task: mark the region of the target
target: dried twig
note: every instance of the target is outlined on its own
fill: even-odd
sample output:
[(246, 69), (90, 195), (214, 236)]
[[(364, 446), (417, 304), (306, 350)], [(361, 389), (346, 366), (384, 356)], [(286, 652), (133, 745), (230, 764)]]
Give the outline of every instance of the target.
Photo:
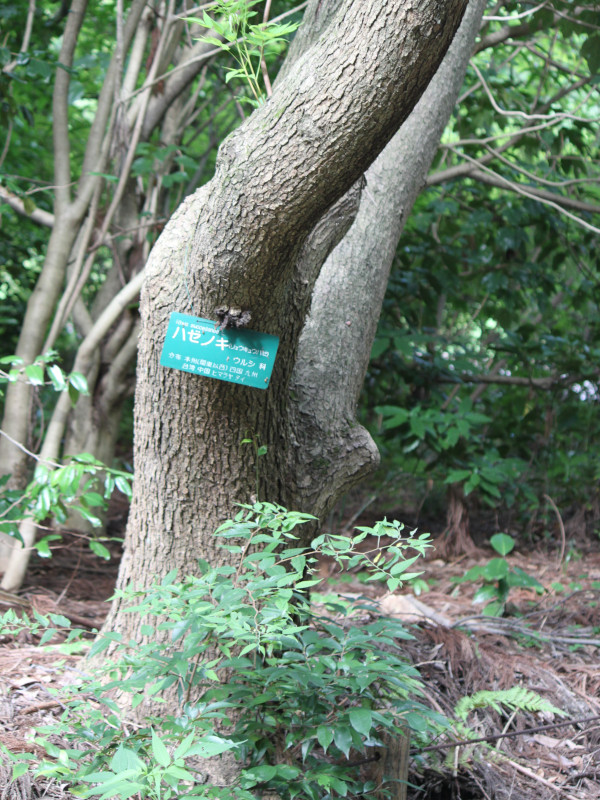
[(420, 753), (431, 751), (437, 751), (454, 747), (469, 745), (480, 743), (490, 743), (505, 738), (512, 738), (567, 726), (581, 724), (600, 720), (600, 715), (595, 715), (589, 717), (547, 724), (533, 728), (527, 728), (522, 730), (490, 735), (474, 739), (468, 739), (455, 741), (437, 745), (431, 745), (417, 750)]
[(558, 570), (563, 562), (566, 546), (566, 536), (564, 524), (558, 508), (552, 498), (548, 494), (543, 494), (544, 498), (548, 501), (555, 513), (557, 518), (561, 537), (561, 547), (556, 566)]

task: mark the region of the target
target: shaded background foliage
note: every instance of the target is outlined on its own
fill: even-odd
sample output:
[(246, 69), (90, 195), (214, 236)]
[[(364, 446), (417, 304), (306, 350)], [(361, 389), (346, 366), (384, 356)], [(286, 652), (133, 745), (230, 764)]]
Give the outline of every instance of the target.
[[(546, 495), (568, 516), (587, 521), (594, 533), (600, 517), (597, 489), (600, 466), (597, 451), (599, 350), (597, 249), (600, 203), (598, 181), (598, 69), (600, 65), (600, 13), (594, 3), (576, 9), (561, 1), (537, 9), (525, 3), (497, 3), (486, 17), (463, 91), (425, 187), (416, 204), (398, 249), (363, 396), (361, 414), (380, 446), (383, 460), (374, 491), (397, 495), (423, 515), (448, 510), (447, 533), (457, 535), (460, 547), (469, 545), (468, 506), (492, 509), (498, 524), (547, 532), (555, 517)], [(36, 221), (35, 212), (53, 213), (52, 92), (67, 17), (62, 4), (44, 2), (36, 6), (29, 45), (20, 53), (28, 21), (24, 1), (0, 7), (0, 120), (5, 131), (0, 158), (1, 216), (0, 332), (5, 355), (15, 351), (26, 304), (42, 266), (51, 223)], [(80, 295), (93, 318), (140, 268), (167, 219), (184, 197), (211, 178), (218, 146), (248, 113), (248, 86), (228, 73), (236, 65), (230, 55), (216, 49), (203, 57), (202, 66), (178, 101), (185, 108), (174, 131), (159, 123), (144, 133), (135, 149), (126, 201), (138, 225), (133, 231), (117, 220), (104, 237), (89, 240), (85, 255), (96, 254)], [(74, 178), (79, 176), (102, 85), (115, 47), (116, 3), (107, 1), (88, 8), (72, 63), (69, 96), (70, 162)], [(98, 231), (110, 205), (127, 150), (127, 125), (116, 125), (93, 223)], [(145, 22), (150, 27), (135, 90), (146, 85), (164, 26), (164, 9), (159, 4)], [(151, 90), (159, 98), (182, 53), (202, 32), (183, 22), (178, 40)], [(28, 446), (36, 449), (56, 399), (52, 392), (39, 390), (32, 411)], [(55, 344), (65, 369), (70, 368), (86, 331), (68, 317)], [(93, 405), (112, 351), (104, 343), (97, 372), (89, 379)], [(258, 20), (268, 9), (272, 18), (294, 10), (293, 2), (255, 3)], [(265, 52), (266, 70), (275, 77), (285, 50), (279, 42)], [(134, 380), (131, 363), (119, 407), (127, 408)], [(120, 441), (131, 438), (131, 417), (126, 413)], [(177, 2), (172, 8), (183, 17), (190, 6)], [(288, 19), (300, 21), (301, 6)], [(136, 302), (127, 311), (135, 319)]]

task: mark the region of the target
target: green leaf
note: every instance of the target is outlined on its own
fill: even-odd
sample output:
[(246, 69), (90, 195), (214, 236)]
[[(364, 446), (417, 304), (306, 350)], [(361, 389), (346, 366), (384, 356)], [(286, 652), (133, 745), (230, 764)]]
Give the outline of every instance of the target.
[(545, 590), (544, 586), (535, 578), (524, 571), (520, 567), (516, 567), (510, 571), (507, 577), (507, 582), (509, 586), (514, 587), (534, 588), (539, 593), (543, 593)]
[(116, 476), (115, 481), (116, 486), (122, 493), (128, 497), (132, 496), (131, 480), (123, 476), (119, 475), (120, 476)]
[(38, 494), (35, 509), (35, 514), (37, 519), (42, 519), (48, 515), (52, 506), (52, 494), (50, 489), (48, 486), (44, 486)]
[(195, 736), (195, 734), (192, 730), (178, 746), (174, 753), (174, 759), (179, 759), (185, 757), (193, 743)]
[(402, 561), (392, 566), (389, 571), (391, 575), (396, 576), (404, 572), (414, 563), (422, 556), (418, 555)]
[(94, 554), (107, 561), (111, 559), (111, 555), (110, 552), (104, 545), (97, 541), (93, 539), (89, 541), (89, 545), (90, 549)]
[(597, 31), (588, 36), (586, 40), (581, 47), (580, 51), (582, 55), (587, 61), (590, 72), (594, 75), (600, 74), (600, 35)]
[(339, 750), (348, 758), (353, 741), (351, 728), (343, 725), (341, 726), (335, 726), (333, 732), (334, 743)]
[(39, 642), (40, 647), (47, 643), (47, 642), (51, 640), (58, 631), (53, 628), (47, 628), (44, 632)]
[(152, 752), (158, 763), (163, 767), (167, 767), (171, 762), (171, 758), (165, 745), (152, 728), (151, 734), (152, 738), (151, 742)]
[(40, 557), (45, 558), (49, 558), (52, 554), (49, 546), (49, 542), (47, 538), (45, 538), (36, 543), (35, 547), (37, 552)]
[(329, 746), (333, 740), (333, 729), (329, 726), (319, 726), (317, 729), (317, 739), (322, 748), (326, 752)]
[(243, 771), (244, 777), (249, 778), (257, 782), (266, 782), (273, 779), (277, 773), (277, 767), (270, 765), (260, 765)]
[(481, 480), (480, 475), (476, 472), (472, 472), (471, 476), (467, 482), (464, 486), (464, 493), (466, 497), (468, 495), (480, 484)]
[(89, 395), (87, 380), (84, 375), (78, 372), (74, 372), (69, 375), (68, 379), (69, 383), (79, 394)]
[(382, 426), (384, 430), (391, 430), (404, 424), (410, 416), (408, 410), (398, 408), (393, 415), (385, 419)]
[(80, 395), (80, 392), (69, 382), (68, 388), (68, 392), (72, 407), (76, 405)]
[(390, 341), (389, 338), (379, 338), (377, 337), (374, 342), (372, 347), (371, 354), (371, 360), (374, 360), (378, 358), (387, 350), (390, 345)]
[(493, 558), (484, 566), (483, 577), (489, 581), (494, 581), (503, 579), (507, 577), (509, 570), (509, 566), (505, 559), (501, 558)]
[(101, 177), (106, 180), (112, 182), (118, 182), (119, 178), (118, 176), (100, 172), (92, 171), (88, 174)]
[(338, 794), (344, 797), (347, 796), (348, 791), (348, 787), (347, 783), (338, 778), (331, 776), (330, 779), (330, 784), (331, 788), (335, 790)]
[(483, 615), (488, 616), (498, 616), (502, 615), (504, 611), (505, 603), (501, 600), (497, 600), (488, 604), (483, 610)]
[(13, 765), (12, 773), (12, 777), (13, 781), (23, 775), (27, 772), (29, 768), (29, 764), (25, 762), (18, 762)]
[(25, 372), (27, 377), (30, 383), (35, 386), (40, 386), (44, 384), (44, 367), (38, 364), (31, 364), (25, 367)]
[(359, 733), (366, 737), (370, 733), (372, 726), (372, 714), (369, 709), (360, 707), (361, 708), (353, 708), (349, 713), (349, 720), (352, 727)]
[(129, 770), (140, 770), (144, 766), (143, 762), (134, 750), (127, 748), (121, 743), (110, 761), (110, 767), (113, 772), (118, 773), (122, 773)]
[(65, 628), (70, 628), (71, 624), (70, 620), (63, 615), (50, 613), (49, 618), (53, 624)]
[(215, 736), (209, 735), (200, 740), (190, 748), (187, 755), (192, 756), (196, 755), (204, 758), (208, 758), (222, 753), (231, 749), (236, 746), (235, 742)]
[(91, 513), (83, 507), (79, 506), (75, 510), (86, 520), (94, 527), (101, 527), (102, 523), (100, 519), (96, 516)]
[(99, 493), (95, 492), (86, 492), (81, 496), (81, 501), (87, 506), (92, 507), (105, 506), (105, 500)]
[(477, 604), (481, 603), (497, 598), (499, 593), (497, 588), (495, 584), (487, 584), (478, 589), (473, 598), (473, 602)]
[(497, 533), (490, 538), (490, 543), (495, 551), (504, 557), (511, 552), (515, 545), (515, 540), (509, 535), (502, 533)]
[(472, 470), (466, 469), (462, 469), (458, 470), (450, 470), (444, 482), (446, 484), (450, 484), (464, 481), (468, 479), (472, 473)]
[(61, 368), (58, 365), (54, 364), (47, 368), (48, 374), (55, 390), (55, 391), (60, 392), (64, 391), (67, 387), (67, 383), (65, 379), (65, 376)]

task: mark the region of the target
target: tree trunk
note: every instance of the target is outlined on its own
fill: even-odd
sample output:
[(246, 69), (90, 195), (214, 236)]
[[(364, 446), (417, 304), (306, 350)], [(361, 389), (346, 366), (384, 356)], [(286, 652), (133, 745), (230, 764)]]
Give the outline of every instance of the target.
[[(289, 185), (295, 181), (317, 205), (322, 197), (310, 187), (303, 189), (303, 178), (312, 164), (293, 166), (278, 184), (274, 179), (281, 159), (278, 134), (296, 131), (302, 145), (311, 127), (303, 121), (315, 116), (310, 105), (288, 121), (285, 115), (300, 87), (309, 82), (301, 66), (312, 61), (313, 47), (304, 59), (292, 50), (292, 59), (299, 57), (296, 69), (287, 68), (269, 105), (282, 113), (285, 126), (272, 130), (268, 151), (261, 144), (269, 123), (256, 114), (241, 133), (227, 141), (213, 183), (186, 201), (151, 254), (142, 305), (142, 330), (136, 402), (136, 485), (118, 587), (132, 583), (146, 585), (175, 567), (182, 573), (193, 572), (199, 555), (214, 562), (225, 554), (214, 549), (213, 529), (235, 510), (234, 503), (251, 499), (255, 487), (253, 452), (239, 443), (251, 433), (269, 448), (260, 462), (259, 487), (261, 497), (322, 515), (344, 490), (375, 465), (378, 453), (367, 433), (355, 421), (355, 407), (367, 364), (388, 273), (400, 232), (424, 179), (459, 90), (484, 7), (480, 0), (471, 8), (442, 68), (396, 139), (368, 172), (366, 189), (357, 183), (323, 215), (310, 232), (311, 215), (287, 217), (287, 202), (298, 202)], [(281, 346), (270, 388), (265, 392), (162, 369), (158, 362), (169, 313), (176, 309), (212, 318), (215, 306), (225, 303), (253, 310), (253, 327), (281, 336)], [(245, 179), (246, 162), (226, 163), (229, 153), (262, 152), (265, 201), (252, 201), (252, 170)], [(120, 614), (120, 602), (115, 600), (106, 627), (138, 641), (142, 639), (135, 616)], [(239, 240), (229, 230), (228, 209), (235, 209), (257, 241)], [(341, 144), (336, 158), (323, 160), (323, 169), (347, 171), (350, 185), (356, 163), (345, 161), (346, 146)], [(210, 765), (210, 780), (226, 782), (238, 772), (228, 759)], [(327, 130), (327, 105), (354, 87), (332, 86), (333, 99), (323, 97), (323, 127)], [(313, 22), (321, 1), (310, 2), (304, 29)], [(285, 232), (296, 221), (298, 228), (283, 236), (271, 220), (275, 212)], [(390, 772), (406, 777), (406, 764), (393, 764)], [(352, 18), (356, 6), (344, 2), (345, 19)], [(328, 38), (325, 51), (338, 52), (337, 43)], [(335, 16), (329, 32), (338, 33), (340, 18)], [(365, 144), (366, 153), (383, 144), (386, 135), (376, 144)], [(242, 190), (240, 199), (231, 196), (232, 184)], [(402, 39), (402, 34), (387, 27), (387, 35)], [(343, 41), (362, 41), (344, 31)], [(285, 135), (280, 145), (285, 149), (293, 140)], [(361, 160), (360, 169), (368, 167), (369, 157)], [(314, 284), (309, 317), (305, 317)], [(360, 204), (356, 221), (345, 237)], [(189, 306), (188, 287), (195, 305)]]
[[(335, 386), (336, 409), (343, 409), (344, 425), (331, 424), (326, 440), (303, 436), (308, 427), (321, 432), (326, 411), (295, 395), (294, 387), (319, 384), (319, 373), (308, 366), (301, 382), (292, 383), (299, 339), (321, 265), (352, 223), (360, 196), (362, 174), (406, 118), (435, 73), (465, 10), (463, 0), (409, 4), (401, 0), (384, 4), (344, 0), (315, 44), (297, 59), (268, 102), (260, 108), (221, 146), (214, 180), (184, 202), (164, 230), (149, 259), (141, 304), (142, 323), (136, 396), (135, 487), (119, 584), (147, 583), (173, 569), (193, 572), (199, 555), (214, 563), (225, 556), (215, 549), (213, 533), (218, 524), (235, 512), (235, 503), (248, 501), (257, 492), (253, 450), (240, 444), (250, 433), (269, 449), (260, 461), (259, 492), (261, 498), (320, 514), (376, 463), (376, 451), (369, 436), (353, 419), (353, 401), (340, 400), (347, 387)], [(181, 311), (212, 319), (220, 305), (251, 310), (252, 328), (280, 336), (278, 356), (269, 388), (263, 391), (162, 368), (159, 361), (170, 312)], [(106, 625), (136, 639), (135, 617), (120, 615), (117, 600)], [(336, 347), (339, 329), (322, 326), (317, 335), (321, 354)], [(318, 15), (321, 3), (313, 1), (307, 11), (308, 23)], [(347, 328), (359, 322), (353, 312)]]
[(459, 555), (472, 553), (477, 549), (470, 534), (469, 510), (462, 486), (458, 484), (451, 484), (447, 493), (447, 512), (446, 527), (442, 535), (438, 537), (435, 543), (436, 554), (442, 558), (446, 558)]

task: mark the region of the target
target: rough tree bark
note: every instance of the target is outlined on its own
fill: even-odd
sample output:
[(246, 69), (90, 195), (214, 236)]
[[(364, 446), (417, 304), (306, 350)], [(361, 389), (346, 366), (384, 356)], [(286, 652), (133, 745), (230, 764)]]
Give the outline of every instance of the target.
[[(322, 263), (347, 231), (357, 211), (361, 190), (360, 177), (408, 116), (440, 64), (464, 12), (464, 0), (394, 0), (385, 4), (343, 0), (315, 44), (299, 57), (265, 104), (221, 146), (214, 179), (183, 203), (163, 232), (149, 259), (141, 305), (142, 327), (138, 361), (135, 449), (136, 479), (119, 585), (148, 583), (172, 569), (193, 572), (197, 558), (222, 559), (211, 536), (216, 526), (235, 511), (235, 503), (249, 500), (256, 489), (253, 453), (239, 444), (250, 432), (269, 448), (261, 464), (259, 487), (261, 497), (322, 515), (343, 491), (374, 465), (377, 453), (369, 436), (353, 419), (353, 401), (336, 403), (335, 422), (312, 403), (307, 390), (321, 380), (304, 354), (304, 376), (291, 379), (298, 355), (298, 343)], [(215, 308), (224, 305), (252, 310), (252, 327), (281, 337), (271, 384), (266, 392), (161, 368), (159, 360), (170, 313), (177, 310), (215, 319)], [(121, 614), (116, 600), (106, 625), (131, 637), (138, 636), (133, 617)], [(335, 343), (340, 331), (323, 326), (317, 333), (317, 352), (324, 355)], [(313, 1), (306, 11), (310, 25), (324, 4)], [(330, 308), (324, 296), (325, 320), (336, 302), (334, 292)], [(350, 308), (346, 328), (359, 322)], [(347, 388), (338, 384), (335, 395), (343, 395)]]

